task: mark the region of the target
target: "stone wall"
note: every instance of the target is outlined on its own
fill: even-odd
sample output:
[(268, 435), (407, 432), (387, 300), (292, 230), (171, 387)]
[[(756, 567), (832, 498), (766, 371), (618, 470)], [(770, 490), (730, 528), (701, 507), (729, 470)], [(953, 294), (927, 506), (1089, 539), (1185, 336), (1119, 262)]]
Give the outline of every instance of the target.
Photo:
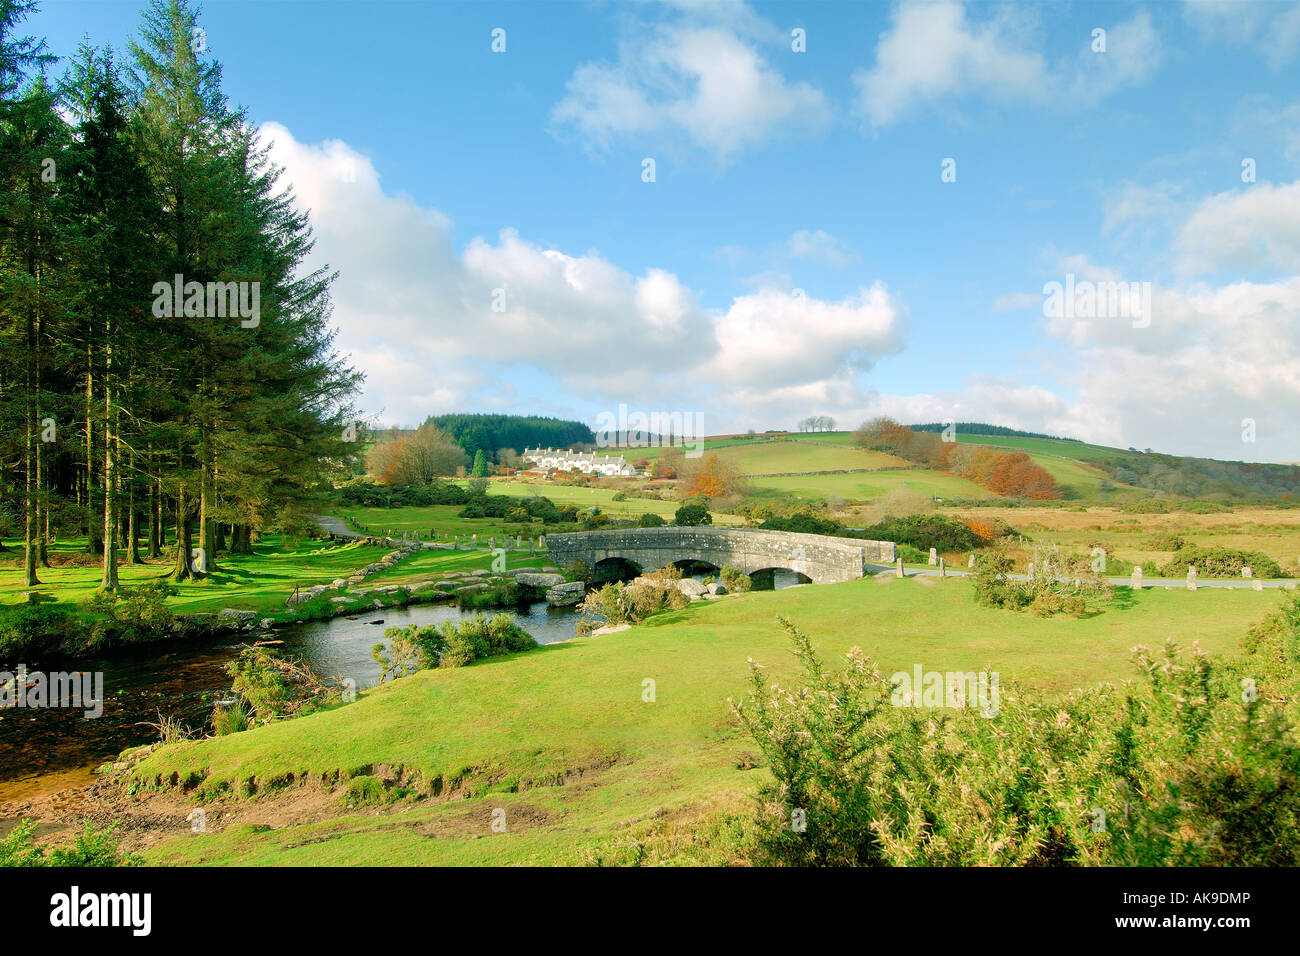
[(554, 563), (562, 567), (575, 560), (581, 560), (593, 569), (602, 559), (623, 558), (648, 571), (685, 559), (704, 561), (719, 567), (731, 565), (749, 573), (769, 568), (786, 568), (806, 575), (818, 584), (862, 578), (866, 564), (892, 564), (895, 556), (895, 543), (768, 530), (719, 528), (705, 526), (610, 530), (547, 535), (547, 548)]

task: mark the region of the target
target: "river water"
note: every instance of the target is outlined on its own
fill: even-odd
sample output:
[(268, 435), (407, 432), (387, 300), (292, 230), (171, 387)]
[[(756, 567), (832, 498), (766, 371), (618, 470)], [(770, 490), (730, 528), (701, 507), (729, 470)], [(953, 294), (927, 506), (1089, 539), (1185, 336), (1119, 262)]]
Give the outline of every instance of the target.
[[(157, 730), (149, 725), (162, 715), (175, 716), (192, 729), (203, 730), (217, 701), (228, 696), (231, 681), (225, 666), (236, 657), (243, 641), (228, 639), (217, 642), (203, 641), (165, 642), (120, 649), (107, 656), (52, 666), (49, 670), (103, 673), (103, 715), (87, 720), (81, 710), (7, 708), (0, 711), (0, 803), (91, 782), (93, 769), (128, 748), (157, 740)], [(284, 655), (302, 659), (322, 678), (353, 678), (359, 690), (375, 685), (380, 671), (370, 652), (389, 626), (437, 624), (474, 615), (453, 606), (425, 604), (394, 608), (296, 625), (257, 636), (281, 640)], [(575, 636), (578, 615), (571, 609), (554, 609), (541, 602), (507, 612), (542, 645), (567, 640)], [(774, 583), (777, 590), (797, 585), (800, 579), (790, 571), (776, 573)], [(19, 662), (6, 662), (0, 669), (13, 671)]]
[[(217, 700), (227, 697), (231, 681), (224, 667), (237, 655), (242, 642), (231, 638), (218, 641), (163, 642), (120, 649), (107, 656), (51, 666), (49, 670), (103, 673), (103, 715), (87, 719), (82, 710), (6, 708), (0, 711), (0, 802), (90, 782), (92, 769), (125, 749), (157, 739), (157, 731), (148, 725), (162, 714), (179, 717), (188, 727), (203, 729)], [(413, 605), (296, 625), (257, 636), (281, 641), (283, 654), (304, 660), (320, 677), (353, 678), (359, 690), (375, 685), (380, 671), (370, 652), (388, 627), (435, 624), (474, 615), (450, 605)], [(552, 609), (542, 602), (507, 612), (542, 645), (573, 638), (579, 616), (571, 609)], [(3, 669), (13, 671), (17, 665), (6, 663)]]

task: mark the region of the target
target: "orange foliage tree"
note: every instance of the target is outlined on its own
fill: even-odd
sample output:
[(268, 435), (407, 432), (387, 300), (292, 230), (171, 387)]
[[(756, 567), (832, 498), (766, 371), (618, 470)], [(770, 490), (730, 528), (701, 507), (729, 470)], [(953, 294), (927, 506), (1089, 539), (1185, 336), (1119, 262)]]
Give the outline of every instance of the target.
[(681, 476), (682, 480), (679, 490), (681, 497), (685, 499), (699, 496), (714, 500), (728, 497), (739, 492), (742, 482), (740, 473), (736, 466), (714, 453), (701, 460), (688, 460), (682, 469)]

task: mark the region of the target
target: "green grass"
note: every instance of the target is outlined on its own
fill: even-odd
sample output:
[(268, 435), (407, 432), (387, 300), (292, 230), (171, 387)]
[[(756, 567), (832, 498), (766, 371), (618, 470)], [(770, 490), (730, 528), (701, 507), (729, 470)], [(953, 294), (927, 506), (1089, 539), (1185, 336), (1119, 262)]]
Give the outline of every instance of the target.
[[(168, 604), (179, 613), (209, 612), (228, 607), (269, 612), (283, 609), (285, 597), (296, 587), (330, 582), (380, 558), (391, 548), (350, 543), (338, 545), (312, 540), (288, 541), (277, 535), (267, 535), (256, 544), (252, 555), (221, 555), (216, 573), (201, 581), (188, 581), (176, 585), (178, 593)], [(486, 552), (428, 550), (408, 558), (391, 569), (367, 577), (367, 585), (399, 583), (439, 572), (489, 568), (492, 557)], [(42, 585), (34, 589), (64, 602), (82, 601), (95, 593), (102, 577), (99, 565), (38, 569)], [(148, 565), (121, 565), (120, 582), (127, 587), (169, 576), (172, 561)], [(22, 583), (21, 565), (9, 564), (0, 569), (0, 604), (18, 604), (28, 589)], [(80, 553), (80, 542), (66, 540), (52, 550), (52, 558)], [(529, 559), (526, 555), (510, 554), (511, 566), (528, 566), (546, 563), (544, 557)]]
[[(377, 559), (391, 549), (353, 543), (338, 545), (309, 539), (287, 540), (278, 535), (267, 535), (256, 544), (252, 555), (220, 555), (216, 572), (204, 580), (179, 583), (177, 596), (168, 601), (175, 610), (184, 612), (209, 611), (226, 607), (265, 609), (282, 606), (285, 597), (294, 587), (328, 582)], [(103, 570), (97, 563), (85, 566), (67, 566), (37, 569), (42, 585), (33, 589), (66, 601), (80, 601), (92, 595), (99, 587)], [(122, 564), (118, 570), (121, 584), (128, 586), (168, 577), (173, 567), (171, 558), (146, 565)], [(17, 603), (28, 589), (22, 584), (21, 546), (19, 542), (16, 562), (0, 568), (0, 603)], [(52, 564), (81, 553), (85, 540), (62, 541), (50, 549)]]
[(1080, 460), (1099, 459), (1113, 457), (1133, 457), (1136, 453), (1127, 450), (1072, 441), (1012, 436), (981, 435), (958, 432), (955, 438), (962, 443), (986, 445), (1021, 450), (1034, 455), (1052, 456)]
[[(1126, 656), (1134, 644), (1158, 645), (1169, 635), (1216, 653), (1233, 653), (1248, 626), (1270, 613), (1277, 599), (1257, 592), (1145, 591), (1086, 620), (1039, 618), (975, 606), (968, 581), (885, 578), (700, 602), (621, 634), (573, 641), (460, 669), (427, 671), (368, 692), (355, 704), (234, 736), (170, 746), (149, 756), (138, 768), (139, 779), (204, 776), (195, 799), (254, 778), (262, 789), (285, 774), (366, 773), (380, 765), (460, 784), (457, 800), (427, 799), (396, 806), (399, 812), (382, 815), (351, 813), (322, 794), (324, 820), (257, 833), (246, 827), (170, 840), (146, 852), (151, 863), (301, 864), (580, 863), (590, 850), (674, 820), (690, 821), (714, 810), (746, 811), (763, 770), (746, 770), (755, 748), (733, 725), (725, 699), (745, 693), (748, 657), (767, 666), (778, 682), (794, 676), (793, 660), (776, 616), (786, 614), (814, 638), (824, 656), (839, 655), (856, 643), (875, 656), (884, 671), (997, 669), (1005, 686), (1013, 680), (1055, 692), (1132, 675)], [(489, 825), (495, 807), (506, 811), (507, 833), (493, 833)], [(655, 681), (656, 702), (641, 700), (645, 680)]]
[(870, 501), (895, 488), (905, 488), (927, 496), (979, 498), (993, 497), (990, 492), (967, 480), (922, 469), (843, 474), (781, 477), (756, 479), (752, 482), (755, 493), (761, 493), (766, 490), (783, 496), (815, 500), (834, 495), (847, 500)]

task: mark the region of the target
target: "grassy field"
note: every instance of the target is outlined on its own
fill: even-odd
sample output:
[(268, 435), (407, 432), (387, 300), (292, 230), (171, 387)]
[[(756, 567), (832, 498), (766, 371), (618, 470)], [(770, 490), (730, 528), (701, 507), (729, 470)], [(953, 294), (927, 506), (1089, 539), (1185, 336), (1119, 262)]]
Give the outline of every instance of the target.
[(1058, 457), (1083, 461), (1115, 457), (1125, 458), (1138, 454), (1126, 450), (1073, 441), (1012, 436), (981, 435), (958, 432), (956, 438), (960, 443), (986, 445), (1024, 451), (1032, 456)]
[[(292, 588), (328, 582), (375, 561), (392, 549), (355, 543), (337, 544), (312, 540), (286, 540), (278, 535), (267, 535), (256, 544), (252, 555), (222, 555), (216, 572), (202, 581), (187, 581), (176, 585), (178, 593), (167, 602), (175, 611), (185, 613), (214, 611), (224, 608), (250, 609), (265, 612), (280, 609)], [(98, 564), (88, 564), (80, 551), (80, 542), (68, 541), (50, 550), (53, 564), (71, 560), (79, 563), (39, 569), (42, 586), (32, 589), (66, 602), (78, 602), (93, 595), (99, 587), (102, 572)], [(487, 551), (461, 552), (429, 550), (408, 558), (392, 569), (371, 575), (366, 581), (371, 585), (398, 583), (439, 572), (490, 567), (491, 557)], [(172, 561), (141, 565), (123, 565), (120, 569), (120, 581), (127, 587), (167, 577), (172, 569)], [(0, 569), (0, 605), (18, 604), (29, 589), (22, 585), (21, 565), (11, 562)], [(513, 566), (543, 564), (546, 559), (511, 554)]]
[(764, 478), (753, 480), (755, 494), (767, 490), (788, 497), (814, 500), (835, 496), (848, 500), (869, 501), (891, 490), (901, 488), (911, 490), (926, 496), (982, 498), (992, 496), (990, 492), (966, 480), (921, 469), (841, 474)]
[(1116, 509), (1093, 506), (1082, 512), (1057, 508), (984, 508), (953, 512), (973, 518), (998, 516), (1037, 541), (1057, 544), (1076, 553), (1086, 553), (1097, 543), (1114, 549), (1114, 555), (1147, 567), (1170, 560), (1170, 552), (1151, 550), (1147, 541), (1155, 534), (1176, 534), (1191, 544), (1204, 547), (1221, 547), (1264, 552), (1292, 574), (1300, 574), (1300, 509), (1237, 507), (1232, 512), (1200, 515), (1189, 513), (1130, 515)]
[[(208, 816), (239, 823), (202, 836), (183, 830), (145, 852), (150, 863), (333, 864), (559, 863), (592, 861), (618, 843), (656, 828), (690, 825), (715, 810), (745, 811), (763, 771), (751, 769), (754, 747), (735, 727), (725, 700), (745, 692), (748, 657), (763, 663), (778, 681), (792, 676), (792, 659), (776, 615), (790, 615), (829, 657), (857, 644), (876, 657), (886, 673), (920, 664), (927, 670), (997, 669), (1005, 687), (1013, 680), (1055, 692), (1131, 676), (1127, 655), (1134, 644), (1159, 645), (1167, 636), (1230, 655), (1249, 625), (1270, 613), (1278, 598), (1255, 592), (1148, 591), (1118, 601), (1090, 619), (1040, 619), (976, 606), (967, 581), (882, 578), (700, 602), (624, 633), (573, 641), (460, 669), (426, 671), (368, 692), (353, 705), (233, 736), (166, 747), (138, 767), (139, 779), (203, 777), (189, 802), (255, 783), (261, 796), (213, 804)], [(337, 771), (346, 779), (395, 774), (424, 793), (437, 779), (440, 795), (348, 810), (342, 792), (319, 787), (320, 776)], [(506, 833), (489, 827), (496, 809), (504, 811)], [(654, 682), (654, 702), (642, 700), (647, 679)]]

